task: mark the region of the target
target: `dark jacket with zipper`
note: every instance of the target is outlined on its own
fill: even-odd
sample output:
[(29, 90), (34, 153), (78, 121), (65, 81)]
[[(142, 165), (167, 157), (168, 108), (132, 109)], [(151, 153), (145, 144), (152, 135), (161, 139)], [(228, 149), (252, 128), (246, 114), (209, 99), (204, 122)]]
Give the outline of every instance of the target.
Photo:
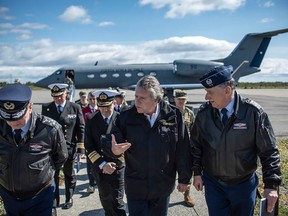
[(31, 118), (31, 125), (26, 135), (21, 140), (19, 144), (15, 142), (12, 129), (3, 119), (0, 119), (0, 187), (13, 197), (17, 199), (26, 199), (34, 196), (47, 187), (51, 185), (55, 169), (59, 169), (64, 163), (68, 156), (65, 139), (62, 132), (61, 127), (56, 121), (36, 113), (32, 111)]
[(126, 141), (131, 143), (131, 147), (125, 152), (125, 160), (126, 164), (125, 173), (125, 191), (128, 198), (137, 199), (155, 199), (167, 196), (172, 193), (175, 185), (176, 175), (176, 171), (178, 174), (178, 182), (188, 184), (192, 175), (189, 165), (189, 141), (187, 129), (183, 122), (182, 116), (179, 110), (163, 101), (159, 103), (160, 112), (152, 128), (149, 122), (144, 114), (138, 113), (134, 106), (127, 110), (122, 111), (116, 122), (117, 127), (120, 131), (121, 136), (116, 136), (117, 142), (121, 142)]
[(193, 165), (194, 175), (200, 175), (203, 170), (211, 176), (229, 183), (238, 183), (250, 177), (257, 170), (257, 161), (259, 156), (262, 167), (263, 175), (263, 180), (266, 188), (275, 189), (281, 183), (280, 161), (280, 157), (276, 140), (271, 124), (268, 117), (259, 104), (249, 99), (244, 99), (235, 92), (235, 97), (234, 112), (224, 128), (218, 109), (213, 108), (208, 102), (201, 106), (196, 117), (194, 125), (191, 134), (191, 138), (193, 161)]

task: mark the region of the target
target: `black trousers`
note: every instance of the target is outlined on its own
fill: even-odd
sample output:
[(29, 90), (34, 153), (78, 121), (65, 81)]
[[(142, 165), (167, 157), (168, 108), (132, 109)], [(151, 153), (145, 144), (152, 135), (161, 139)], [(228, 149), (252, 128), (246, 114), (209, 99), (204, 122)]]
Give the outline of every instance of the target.
[[(68, 149), (68, 155), (69, 155), (65, 163), (64, 162), (63, 170), (65, 181), (65, 195), (66, 199), (65, 202), (68, 202), (72, 197), (74, 193), (76, 185), (76, 174), (74, 168), (76, 156), (75, 150), (77, 150), (74, 148), (72, 149)], [(54, 199), (53, 203), (53, 207), (58, 207), (60, 203), (59, 184), (59, 176), (60, 170), (56, 170), (58, 171), (55, 171), (54, 179), (56, 187), (55, 188)]]
[(86, 154), (86, 159), (87, 163), (86, 161), (87, 174), (89, 181), (89, 186), (93, 186), (92, 187), (96, 186), (96, 181), (92, 173), (92, 167), (93, 169), (92, 163)]
[(97, 172), (93, 171), (94, 176), (98, 187), (99, 195), (101, 203), (105, 212), (105, 216), (126, 216), (125, 208), (123, 199), (124, 193), (124, 167), (123, 167), (118, 170), (115, 170), (113, 174), (109, 175), (110, 174), (104, 174), (100, 172)]

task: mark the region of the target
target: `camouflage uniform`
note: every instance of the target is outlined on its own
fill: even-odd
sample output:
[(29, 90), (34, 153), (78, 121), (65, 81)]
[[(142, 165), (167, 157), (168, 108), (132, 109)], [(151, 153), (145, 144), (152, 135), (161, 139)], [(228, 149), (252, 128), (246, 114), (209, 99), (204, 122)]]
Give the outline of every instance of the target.
[(192, 129), (192, 127), (194, 123), (195, 117), (195, 115), (193, 111), (186, 107), (185, 107), (183, 111), (181, 111), (183, 118), (184, 121), (187, 126), (189, 133), (190, 136), (190, 132)]

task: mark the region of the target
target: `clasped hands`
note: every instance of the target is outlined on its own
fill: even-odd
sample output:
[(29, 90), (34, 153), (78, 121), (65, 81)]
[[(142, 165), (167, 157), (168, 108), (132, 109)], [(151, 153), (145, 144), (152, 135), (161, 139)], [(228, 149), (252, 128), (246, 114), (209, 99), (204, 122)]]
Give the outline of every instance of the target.
[(103, 174), (107, 174), (111, 175), (116, 169), (116, 164), (113, 162), (108, 162), (103, 166), (102, 171)]

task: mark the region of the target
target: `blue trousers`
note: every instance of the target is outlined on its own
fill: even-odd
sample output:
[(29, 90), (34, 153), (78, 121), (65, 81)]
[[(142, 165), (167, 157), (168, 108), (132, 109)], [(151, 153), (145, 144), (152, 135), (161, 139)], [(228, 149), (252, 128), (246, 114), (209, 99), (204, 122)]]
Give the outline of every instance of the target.
[(1, 190), (0, 194), (3, 200), (6, 213), (7, 216), (51, 216), (52, 212), (53, 197), (53, 193), (55, 186), (56, 185), (51, 185), (51, 186), (47, 188), (41, 192), (37, 195), (29, 199), (22, 200), (18, 200), (8, 195), (5, 191)]
[(234, 185), (228, 185), (222, 182), (220, 182), (210, 176), (205, 172), (202, 177), (204, 183), (205, 191), (205, 197), (208, 208), (209, 216), (253, 216), (256, 199), (256, 195), (258, 183), (258, 178), (255, 173), (247, 180), (241, 183)]
[(128, 208), (129, 212), (129, 216), (166, 216), (168, 212), (168, 208), (170, 199), (170, 195), (168, 196), (162, 197), (157, 199), (147, 200), (136, 200), (127, 198)]

